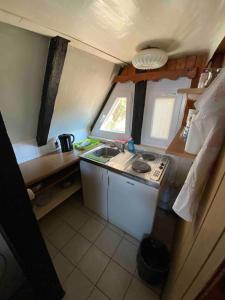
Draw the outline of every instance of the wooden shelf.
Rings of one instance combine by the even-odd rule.
[[[177,90],[178,95],[179,94],[183,94],[187,93],[185,94],[201,95],[205,90],[205,88],[184,88],[182,89],[183,88]]]
[[[187,158],[191,159],[195,159],[196,155],[188,154],[190,153],[185,152],[184,147],[185,149],[185,143],[182,137],[180,137],[180,135],[182,131],[182,129],[180,129],[171,143],[168,147],[166,151],[166,153],[171,154],[178,156]]]
[[[50,189],[55,185],[61,182],[69,177],[74,174],[79,173],[79,168],[78,164],[77,166],[72,165],[72,166],[65,169],[64,170],[53,175],[43,181],[42,184],[41,188],[35,192],[33,186],[32,188],[35,193],[35,195],[37,195],[41,194],[49,189]]]
[[[51,153],[35,159],[26,162],[19,165],[21,171],[24,179],[24,181],[27,187],[30,187],[35,184],[39,182],[44,180],[50,176],[55,174],[60,171],[70,166],[79,162],[79,156],[80,152],[75,150],[74,151],[68,152],[63,153],[59,151]]]
[[[80,179],[77,179],[72,185],[66,188],[63,188],[59,186],[53,186],[48,192],[49,200],[45,205],[41,206],[36,205],[34,200],[33,203],[33,209],[37,219],[39,220],[56,207],[63,202],[73,194],[79,190],[81,189],[81,183]]]

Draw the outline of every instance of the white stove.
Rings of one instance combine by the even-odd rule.
[[[169,163],[169,160],[167,156],[165,156],[153,153],[137,153],[131,162],[124,171],[125,172],[129,174],[142,179],[148,182],[151,182],[160,183]],[[140,170],[138,167],[138,163],[140,163]]]

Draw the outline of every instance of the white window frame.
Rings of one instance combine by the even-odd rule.
[[[191,80],[187,78],[180,78],[176,80],[163,79],[157,82],[150,81],[149,80],[147,84],[145,105],[142,129],[141,144],[156,147],[164,149],[169,145],[177,132],[181,125],[182,120],[186,103],[186,95],[181,94],[177,94],[177,89],[183,87],[189,87],[191,83]],[[173,112],[173,116],[168,139],[163,139],[151,137],[150,134],[152,126],[153,117],[155,100],[158,98],[171,98],[175,98],[175,102]],[[163,122],[163,115],[162,120]]]
[[[128,82],[124,83],[117,83],[110,96],[97,121],[94,126],[93,131],[92,129],[91,135],[94,136],[107,139],[126,139],[130,138],[131,134],[132,121],[133,113],[134,91],[134,83],[132,82]],[[121,98],[119,97],[123,97],[127,98],[126,109],[126,120],[125,133],[114,132],[101,130],[100,129],[107,115],[111,109],[117,98]]]

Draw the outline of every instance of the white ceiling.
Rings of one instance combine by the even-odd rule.
[[[148,45],[155,46],[160,46],[169,52],[170,55],[194,53],[209,50],[211,54],[215,49],[225,34],[225,0],[104,0],[0,0],[0,21],[6,22],[21,27],[50,36],[59,35],[69,38],[72,45],[117,63],[122,61],[129,62],[132,58],[138,49],[142,48]]]

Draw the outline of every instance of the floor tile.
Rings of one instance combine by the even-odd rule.
[[[95,244],[98,248],[109,256],[111,257],[115,251],[119,244],[121,240],[122,239],[120,235],[115,232],[107,227],[105,227],[105,228],[96,241]]]
[[[55,213],[50,213],[52,214],[47,215],[39,221],[39,226],[41,231],[43,235],[48,236],[52,233],[59,227],[61,226],[63,222],[61,221]]]
[[[80,191],[76,193],[69,198],[68,201],[70,201],[70,202],[74,207],[78,209],[83,206],[82,192]]]
[[[103,253],[94,246],[92,246],[87,252],[81,260],[78,265],[78,269],[79,269],[87,276],[89,280],[95,284],[97,282],[100,277],[106,266],[109,262],[110,258]]]
[[[91,244],[88,240],[83,237],[78,233],[77,233],[65,247],[62,248],[62,252],[75,266],[81,258],[85,253],[91,245]]]
[[[94,287],[93,293],[92,291],[90,298],[89,296],[88,300],[108,300],[109,298],[102,293],[99,289],[95,288]]]
[[[162,287],[164,286],[160,285],[151,285],[147,283],[144,282],[140,277],[138,273],[137,269],[136,269],[134,274],[135,278],[139,280],[140,281],[154,292],[158,295],[160,295],[162,290]]]
[[[58,253],[53,260],[53,263],[55,267],[56,271],[61,282],[62,284],[68,276],[72,271],[74,267],[61,253]]]
[[[133,278],[131,285],[129,287],[125,297],[125,300],[135,300],[139,299],[144,300],[158,300],[159,298],[159,296],[152,291],[152,290],[147,287],[137,279]]]
[[[48,238],[45,238],[45,243],[50,256],[51,256],[52,259],[55,257],[59,250],[50,242],[46,239]]]
[[[105,219],[98,215],[94,212],[87,208],[87,207],[84,206],[80,208],[81,211],[86,214],[98,221],[104,225],[108,224],[107,223],[107,221]]]
[[[99,215],[95,215],[95,217],[94,218],[99,222],[105,226],[107,225],[107,220],[106,220],[100,216]]]
[[[79,231],[84,237],[86,237],[89,241],[94,242],[98,236],[104,228],[104,225],[95,220],[96,219],[90,218],[87,222],[87,223],[82,226]]]
[[[71,240],[71,238],[75,235],[75,231],[69,226],[65,223],[62,223],[61,226],[56,228],[55,231],[48,236],[49,241],[53,244],[56,248],[61,249],[67,242]]]
[[[57,212],[59,217],[64,220],[66,221],[67,219],[68,218],[75,213],[79,209],[75,207],[76,206],[72,204],[71,201],[67,201],[69,200],[65,201],[65,203],[63,203],[58,207],[57,208]]]
[[[124,237],[126,239],[134,244],[134,245],[139,246],[140,242],[140,241],[128,234],[125,234]]]
[[[75,269],[67,279],[65,283],[64,284],[64,288],[66,293],[64,297],[64,300],[86,300],[91,293],[92,289],[93,289],[93,285],[79,270]]]
[[[111,261],[104,272],[97,285],[101,291],[102,290],[110,299],[115,300],[119,300],[123,299],[124,296],[129,285],[132,276],[117,264],[115,262]]]
[[[73,211],[73,214],[69,215],[65,218],[64,217],[64,221],[68,223],[70,226],[76,230],[78,230],[86,223],[89,218],[89,216],[78,209],[77,209]]]
[[[116,226],[110,223],[109,222],[107,226],[111,229],[117,233],[121,236],[125,236],[123,235],[125,234],[123,230],[122,230]]]
[[[113,256],[113,260],[120,264],[120,265],[128,271],[133,274],[135,271],[136,267],[136,263],[137,247],[129,241],[125,239],[123,239]]]
[[[86,214],[90,217],[95,217],[95,213],[91,210],[89,209],[85,206],[82,206],[78,209],[81,209],[79,210]]]

